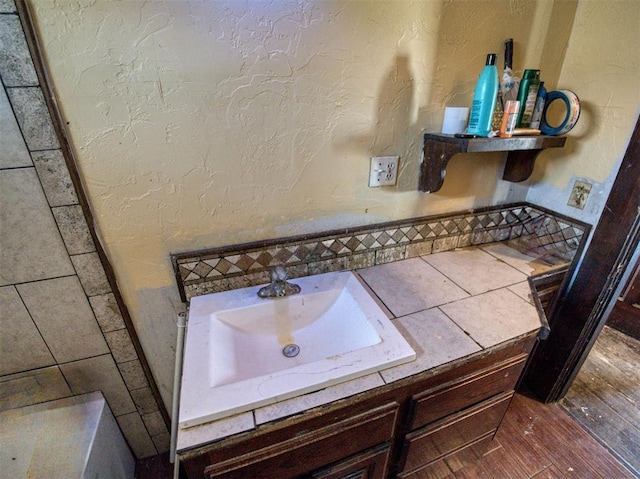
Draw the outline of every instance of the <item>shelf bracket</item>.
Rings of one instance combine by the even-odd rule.
[[[460,144],[443,142],[427,138],[425,139],[423,159],[420,168],[420,176],[419,189],[423,192],[435,192],[442,188],[446,172],[446,168],[449,161],[454,155],[463,152],[463,150]]]
[[[506,181],[515,182],[520,182],[524,181],[530,177],[533,171],[537,157],[544,150],[540,149],[536,149],[532,150],[522,150],[505,152],[506,161],[502,179]]]

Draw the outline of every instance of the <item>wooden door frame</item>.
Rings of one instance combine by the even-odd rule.
[[[639,258],[635,258],[630,264],[627,270],[629,277],[620,283],[624,286],[607,319],[607,325],[640,341],[640,310],[637,306],[640,302],[638,298],[640,291],[640,262]]]
[[[627,270],[633,266],[632,260],[640,242],[640,123],[636,117],[636,124],[610,193],[602,213],[581,261],[571,274],[564,293],[558,302],[550,320],[551,333],[546,341],[540,342],[526,374],[525,384],[536,396],[545,402],[553,402],[562,398],[570,386],[606,321],[619,292],[620,284]]]

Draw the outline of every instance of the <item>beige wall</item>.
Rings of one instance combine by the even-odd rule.
[[[52,78],[104,242],[158,384],[168,403],[172,377],[175,313],[180,307],[169,261],[170,253],[395,219],[440,213],[525,199],[529,188],[500,181],[501,155],[459,156],[451,161],[443,189],[432,195],[416,191],[423,131],[438,131],[444,105],[469,105],[476,77],[488,52],[502,52],[505,37],[516,39],[516,68],[540,68],[548,84],[579,88],[573,77],[604,60],[611,61],[611,52],[601,51],[585,65],[571,36],[575,13],[597,8],[597,0],[515,1],[256,1],[76,1],[31,0]],[[368,189],[369,156],[396,153],[403,157],[398,188]],[[568,156],[558,156],[565,176],[578,169],[595,176],[588,166],[593,161],[572,150]],[[578,16],[587,24],[580,36],[612,37],[601,14]],[[619,4],[637,19],[638,3],[633,1],[604,2],[602,9],[612,13]],[[634,108],[629,106],[619,113],[620,129],[630,130]],[[550,161],[539,181],[553,185],[557,179]],[[626,64],[621,57],[616,67],[628,75]],[[573,69],[564,72],[565,54]],[[622,89],[607,77],[610,90]],[[627,55],[638,55],[626,44]]]
[[[537,204],[592,222],[598,217],[617,173],[620,160],[624,154],[639,111],[640,95],[640,2],[632,0],[580,0],[561,75],[555,88],[573,90],[579,95],[582,107],[581,116],[576,127],[571,131],[564,150],[551,150],[542,156],[531,179],[527,199]],[[591,193],[584,211],[580,211],[566,206],[575,179],[584,179],[593,185]]]

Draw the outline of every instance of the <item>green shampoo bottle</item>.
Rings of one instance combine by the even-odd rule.
[[[520,102],[520,110],[516,127],[529,127],[531,122],[534,111],[540,83],[540,70],[527,69],[524,72],[520,85],[518,95],[518,99]]]
[[[499,82],[497,68],[495,67],[497,54],[492,53],[487,55],[486,63],[478,79],[475,87],[469,122],[467,132],[469,134],[487,137],[491,131],[493,113],[496,105]]]

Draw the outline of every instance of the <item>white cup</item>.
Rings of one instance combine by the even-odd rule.
[[[446,134],[451,134],[462,133],[466,130],[469,112],[469,107],[446,107],[445,110],[441,133]]]

